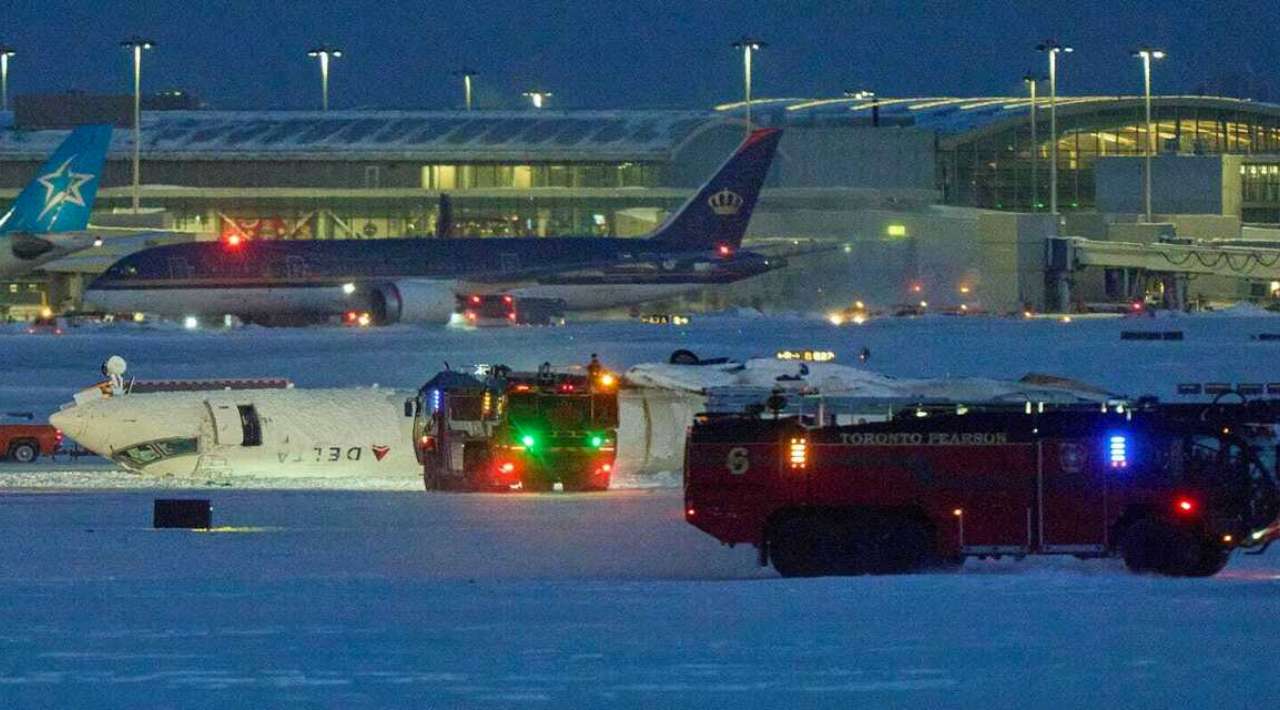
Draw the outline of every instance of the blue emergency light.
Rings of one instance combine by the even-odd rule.
[[[1126,468],[1128,463],[1128,441],[1127,436],[1120,434],[1113,434],[1108,437],[1108,460],[1111,468]]]

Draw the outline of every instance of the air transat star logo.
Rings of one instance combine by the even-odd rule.
[[[70,166],[77,156],[71,156],[58,169],[50,173],[39,177],[38,182],[46,188],[46,194],[44,206],[38,218],[43,219],[47,213],[64,203],[77,205],[82,207],[86,206],[81,190],[83,186],[94,178],[94,174],[77,173],[70,170]]]
[[[389,446],[381,445],[372,445],[371,449],[377,461],[382,461],[389,452],[390,448]]]

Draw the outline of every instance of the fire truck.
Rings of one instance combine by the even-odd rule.
[[[609,487],[615,458],[618,422],[618,377],[592,361],[592,365],[569,372],[556,370],[546,363],[535,372],[515,372],[503,366],[495,366],[476,376],[445,370],[421,388],[415,408],[415,447],[424,471],[423,479],[426,490],[483,491],[523,490],[550,491],[558,482],[565,491],[603,491]]]
[[[1279,532],[1280,496],[1276,468],[1280,400],[1225,404],[1046,405],[980,407],[951,404],[903,407],[882,420],[837,426],[827,415],[771,416],[767,414],[698,415],[686,441],[685,520],[727,544],[751,544],[783,576],[851,575],[907,572],[977,557],[1067,554],[1083,557],[1121,557],[1131,570],[1177,576],[1210,576],[1222,569],[1234,549],[1263,550]]]

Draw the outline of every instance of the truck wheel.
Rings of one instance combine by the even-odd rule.
[[[905,517],[892,517],[876,521],[869,537],[870,547],[865,563],[866,571],[872,574],[892,574],[916,571],[924,567],[931,557],[931,538],[928,530],[921,522]]]
[[[1148,518],[1134,522],[1124,533],[1120,546],[1126,566],[1133,572],[1151,572],[1171,576],[1211,576],[1221,570],[1226,563],[1228,555],[1197,531],[1190,530]]]
[[[839,527],[820,517],[813,516],[788,518],[771,529],[768,540],[769,555],[775,569],[784,577],[810,577],[853,572],[847,569],[848,556],[842,548]]]
[[[19,463],[30,463],[36,461],[39,456],[39,449],[37,445],[28,441],[20,441],[11,445],[7,456],[12,460]]]
[[[1201,551],[1199,561],[1184,572],[1185,576],[1194,577],[1210,577],[1215,575],[1225,567],[1230,557],[1230,552],[1215,544],[1213,540],[1206,537],[1201,540]]]
[[[522,490],[529,492],[543,493],[552,491],[554,487],[554,483],[548,479],[544,479],[539,477],[522,478],[521,485]]]

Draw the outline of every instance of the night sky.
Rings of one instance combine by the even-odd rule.
[[[520,91],[537,86],[555,92],[551,106],[569,108],[701,108],[741,96],[741,56],[727,45],[743,33],[756,34],[772,44],[757,57],[756,96],[836,96],[844,89],[871,89],[884,96],[1020,93],[1023,74],[1044,64],[1032,46],[1053,35],[1077,49],[1062,65],[1060,93],[1141,93],[1140,67],[1127,50],[1145,43],[1168,50],[1171,56],[1156,66],[1155,93],[1198,90],[1280,100],[1272,72],[1280,63],[1280,2],[1232,0],[1001,2],[962,1],[838,2],[821,0],[710,2],[567,0],[310,1],[305,2],[164,0],[19,0],[5,4],[0,40],[20,52],[11,65],[11,93],[82,91],[130,92],[129,57],[118,41],[137,32],[159,43],[144,62],[144,92],[178,87],[197,93],[210,108],[315,108],[319,103],[318,67],[304,52],[319,42],[341,47],[349,55],[335,62],[331,82],[332,108],[451,108],[461,106],[460,83],[449,74],[464,64],[477,69],[476,100],[481,107],[520,107]]]

